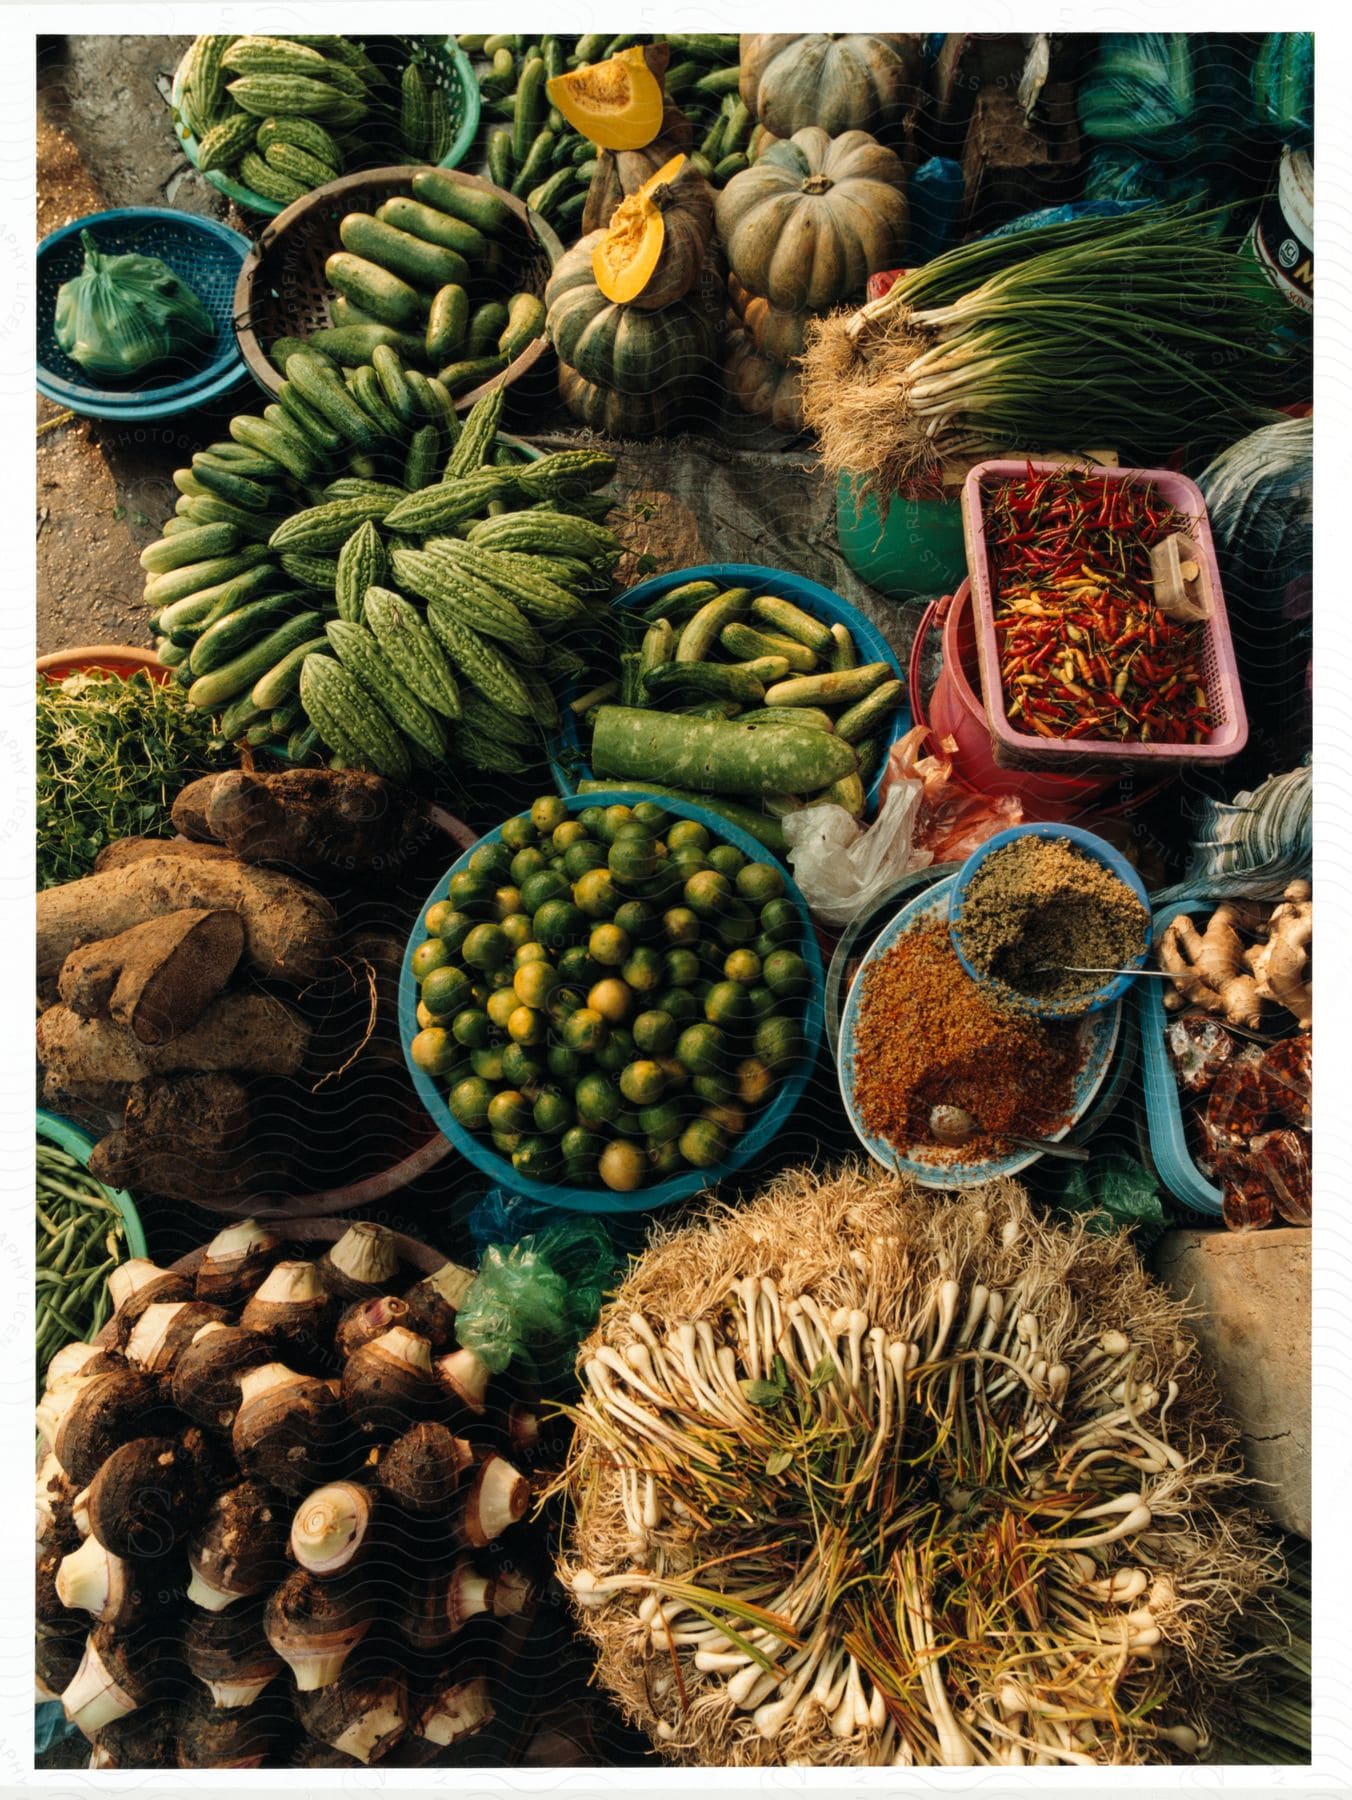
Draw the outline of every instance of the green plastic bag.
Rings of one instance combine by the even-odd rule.
[[[196,295],[160,258],[132,253],[111,255],[101,252],[89,231],[80,233],[86,259],[81,274],[63,284],[56,297],[54,332],[59,347],[88,374],[125,379],[173,357],[194,361],[215,336],[215,322]]]
[[[1143,1247],[1147,1247],[1160,1236],[1168,1224],[1155,1177],[1137,1161],[1123,1154],[1108,1154],[1071,1169],[1060,1199],[1061,1210],[1083,1216],[1089,1231],[1112,1234],[1127,1226],[1137,1231]]]
[[[605,1293],[618,1274],[619,1260],[604,1226],[597,1219],[580,1219],[546,1227],[508,1246],[492,1245],[483,1254],[477,1275],[456,1318],[458,1343],[474,1351],[494,1373],[502,1373],[511,1363],[549,1389],[568,1379],[578,1344],[596,1322]]]

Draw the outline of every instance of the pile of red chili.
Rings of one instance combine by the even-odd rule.
[[[965,972],[954,951],[946,927],[941,925],[909,930],[868,969],[863,982],[854,1065],[856,1104],[867,1131],[906,1151],[923,1146],[930,1161],[979,1162],[995,1154],[1002,1129],[1042,1137],[1065,1125],[1072,1113],[1074,1077],[1079,1059],[1074,1025],[1043,1021],[1002,1004]],[[929,1112],[937,1103],[962,1107],[983,1125],[983,1134],[959,1150],[940,1147],[930,1134]]]
[[[1172,621],[1155,606],[1150,548],[1189,524],[1146,483],[1059,469],[1036,475],[1030,465],[1025,479],[1003,483],[982,496],[1006,716],[1017,729],[1047,738],[1131,740],[1176,744],[1205,742],[1214,725],[1199,665],[1203,626]]]

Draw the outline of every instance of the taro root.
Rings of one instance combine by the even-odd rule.
[[[186,1533],[201,1502],[203,1468],[197,1444],[164,1437],[131,1439],[109,1455],[90,1485],[86,1508],[91,1534],[105,1549],[122,1558],[151,1558],[166,1554]]]
[[[161,1401],[159,1386],[150,1376],[127,1369],[112,1369],[96,1375],[75,1377],[73,1395],[61,1405],[50,1445],[63,1469],[80,1487],[90,1484],[112,1451],[131,1438],[143,1436],[166,1418],[167,1410]],[[39,1408],[39,1428],[47,1432]]]
[[[280,1351],[293,1350],[310,1355],[329,1348],[334,1304],[314,1264],[304,1261],[284,1261],[276,1264],[245,1304],[239,1318],[240,1325],[267,1338]]]
[[[303,1569],[296,1569],[268,1598],[263,1623],[269,1645],[290,1667],[298,1690],[304,1694],[335,1683],[348,1656],[369,1630],[372,1622],[368,1608],[358,1603],[355,1587],[349,1583],[322,1581]]]
[[[55,1700],[60,1698],[73,1679],[84,1655],[88,1623],[81,1618],[76,1624],[67,1623],[68,1615],[63,1615],[60,1621],[38,1623],[35,1638],[35,1683],[36,1697],[41,1700]]]
[[[374,1466],[375,1479],[402,1508],[422,1517],[444,1514],[474,1456],[470,1444],[439,1423],[425,1421],[412,1427],[381,1452]]]
[[[490,1453],[477,1467],[467,1495],[456,1532],[458,1538],[472,1548],[482,1548],[526,1515],[530,1501],[530,1484],[514,1466],[496,1453]]]
[[[80,1666],[60,1697],[68,1720],[90,1737],[102,1727],[163,1696],[175,1660],[166,1639],[166,1624],[161,1620],[139,1632],[122,1631],[105,1624],[97,1625],[88,1637]]]
[[[358,1349],[397,1325],[409,1326],[409,1304],[397,1296],[383,1295],[379,1297],[354,1301],[340,1317],[335,1335],[335,1341],[339,1357],[345,1361]]]
[[[91,1535],[78,1548],[61,1559],[55,1575],[55,1594],[63,1607],[88,1614],[98,1621],[115,1625],[127,1624],[138,1609],[139,1594],[134,1571],[128,1562],[108,1550]]]
[[[36,1512],[36,1537],[40,1542],[46,1541],[66,1547],[74,1547],[73,1540],[79,1536],[72,1517],[73,1503],[78,1490],[62,1469],[55,1455],[49,1451],[43,1458],[38,1470],[35,1486]]]
[[[515,1452],[527,1458],[538,1448],[541,1429],[540,1415],[531,1408],[519,1403],[512,1403],[506,1417],[506,1429],[509,1442]]]
[[[196,1610],[189,1619],[184,1640],[184,1655],[189,1670],[208,1692],[214,1707],[225,1709],[249,1708],[283,1669],[282,1661],[267,1639],[263,1626],[264,1603],[260,1598],[218,1613]]]
[[[449,1680],[437,1686],[431,1697],[418,1714],[412,1728],[415,1735],[442,1748],[480,1732],[493,1721],[494,1713],[485,1677],[478,1676],[467,1680]]]
[[[89,1765],[90,1770],[139,1770],[163,1768],[169,1765],[173,1733],[172,1708],[162,1702],[116,1719],[98,1731],[94,1739]]]
[[[220,1305],[237,1305],[253,1293],[283,1254],[284,1244],[265,1226],[251,1218],[221,1230],[208,1245],[195,1277],[195,1294],[198,1299]]]
[[[435,1366],[437,1375],[462,1407],[480,1417],[486,1410],[486,1397],[492,1371],[471,1349],[462,1348],[437,1359]]]
[[[229,1316],[223,1308],[200,1301],[156,1302],[147,1307],[128,1336],[125,1356],[130,1365],[152,1374],[170,1373],[182,1353],[202,1328],[211,1323],[226,1324]]]
[[[215,1613],[274,1584],[285,1571],[286,1515],[277,1495],[258,1481],[246,1481],[219,1495],[189,1544],[191,1580],[186,1594],[195,1605]]]
[[[342,1402],[358,1430],[364,1434],[397,1434],[439,1405],[444,1397],[434,1375],[431,1354],[427,1340],[398,1325],[356,1350],[345,1363],[341,1379]]]
[[[286,1724],[280,1708],[263,1704],[228,1709],[212,1706],[205,1697],[194,1693],[177,1715],[174,1742],[177,1767],[184,1769],[242,1769],[259,1767],[274,1748]]]
[[[408,1326],[428,1339],[434,1350],[444,1350],[455,1343],[455,1318],[475,1277],[472,1272],[448,1260],[442,1267],[407,1291],[404,1297],[409,1307]]]
[[[146,1259],[132,1259],[116,1267],[109,1276],[107,1286],[110,1300],[115,1310],[112,1323],[116,1348],[124,1349],[132,1330],[147,1307],[153,1304],[192,1299],[194,1283],[191,1276],[173,1271],[162,1270]]]
[[[319,1278],[330,1292],[343,1300],[372,1299],[385,1294],[398,1271],[399,1259],[393,1233],[375,1222],[358,1222],[350,1227],[321,1258],[318,1267]]]
[[[48,1363],[45,1376],[46,1387],[52,1387],[64,1379],[78,1375],[90,1375],[125,1365],[125,1359],[117,1352],[105,1350],[95,1344],[72,1342],[65,1345],[52,1356]]]
[[[303,1498],[293,1517],[289,1542],[290,1553],[301,1568],[317,1575],[328,1576],[349,1570],[372,1545],[371,1531],[376,1512],[375,1498],[369,1489],[354,1481],[341,1481],[319,1487]]]
[[[308,1734],[366,1764],[377,1762],[403,1737],[408,1721],[407,1691],[399,1674],[385,1669],[348,1675],[316,1691],[303,1692],[296,1707],[302,1725]]]
[[[270,1361],[272,1352],[265,1338],[240,1326],[209,1323],[198,1330],[190,1344],[179,1353],[173,1372],[172,1395],[175,1406],[202,1427],[224,1431],[231,1429],[240,1404],[239,1378],[246,1370]]]
[[[246,1371],[240,1378],[241,1403],[231,1431],[232,1448],[243,1472],[296,1496],[344,1472],[348,1439],[342,1408],[326,1381],[298,1374],[275,1361]]]
[[[353,1768],[362,1766],[358,1759],[306,1735],[301,1738],[292,1760],[292,1766],[302,1768]]]
[[[493,1579],[476,1570],[467,1556],[461,1556],[452,1564],[444,1564],[414,1581],[406,1604],[396,1622],[400,1633],[413,1648],[425,1654],[446,1649],[459,1631],[473,1618],[492,1612]]]
[[[60,1571],[72,1552],[58,1542],[39,1546],[35,1567],[35,1616],[40,1625],[71,1629],[84,1628],[85,1621],[78,1619],[72,1609],[72,1602],[63,1597]]]
[[[522,1614],[533,1596],[534,1590],[529,1578],[519,1569],[501,1568],[496,1572],[489,1597],[490,1609],[496,1619]]]

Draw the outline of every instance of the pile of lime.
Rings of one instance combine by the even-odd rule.
[[[804,1051],[803,1015],[812,977],[803,953],[804,920],[776,863],[752,859],[697,821],[673,816],[656,803],[594,805],[578,811],[549,796],[504,824],[499,839],[477,846],[423,919],[428,936],[412,953],[411,968],[419,986],[418,1031],[409,1048],[414,1065],[445,1084],[451,1115],[465,1128],[486,1134],[519,1175],[539,1181],[626,1191],[720,1162]]]

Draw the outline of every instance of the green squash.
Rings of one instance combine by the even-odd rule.
[[[786,137],[809,125],[817,125],[833,136],[852,129],[883,132],[921,101],[922,40],[918,34],[817,33],[813,34],[745,34],[740,41],[740,95],[754,117],[779,137]]]
[[[110,378],[128,378],[172,358],[191,366],[215,337],[215,323],[199,299],[160,258],[133,253],[105,254],[88,231],[80,233],[86,259],[81,273],[62,285],[56,297],[54,332],[59,347],[88,374]]]
[[[692,397],[679,387],[656,385],[647,393],[625,394],[587,380],[574,368],[561,361],[559,365],[559,391],[562,402],[580,423],[605,436],[623,439],[649,437],[666,434],[682,423]]]
[[[603,234],[598,230],[578,241],[557,264],[546,287],[547,332],[561,362],[574,368],[583,379],[629,396],[643,396],[656,389],[671,390],[686,386],[708,371],[716,349],[715,324],[700,290],[716,294],[722,285],[715,265],[707,264],[693,299],[680,300],[653,312],[608,300],[594,281],[592,251]]]

